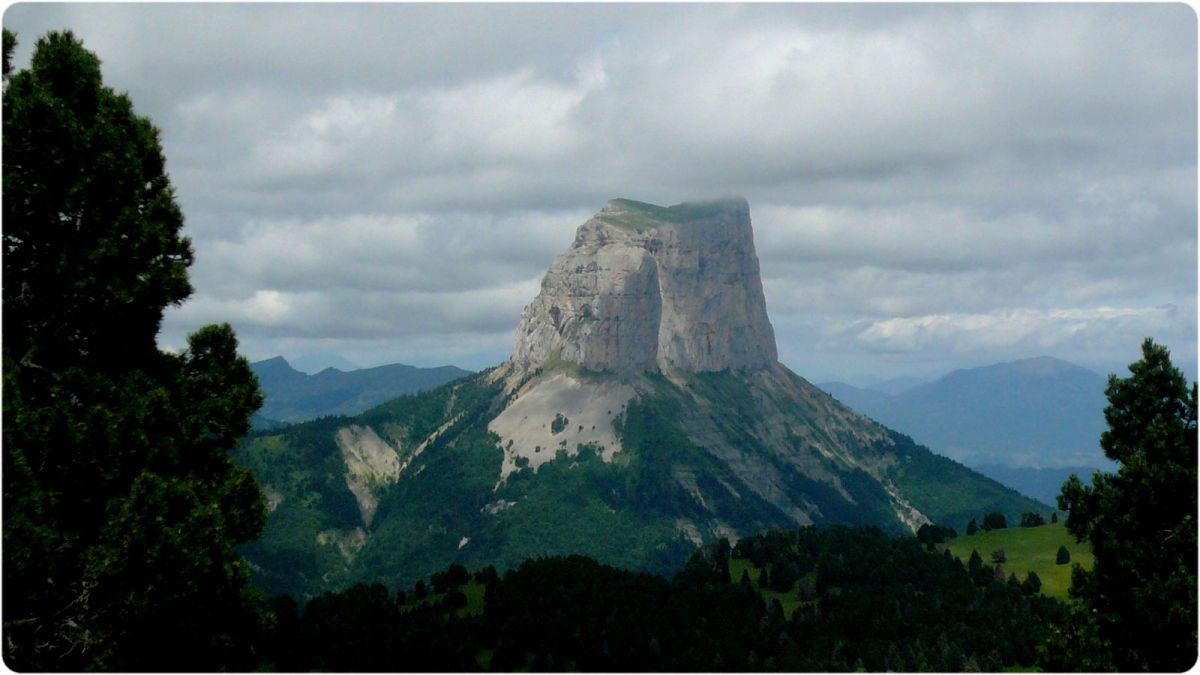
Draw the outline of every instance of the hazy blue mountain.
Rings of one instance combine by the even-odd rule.
[[[893,396],[888,393],[878,390],[859,387],[842,382],[828,382],[817,385],[817,386],[848,406],[860,412],[870,415],[867,411],[878,409],[889,404]]]
[[[928,377],[908,376],[900,376],[898,377],[879,379],[874,380],[870,379],[865,380],[859,383],[858,387],[890,395],[897,395],[909,390],[917,386],[930,382],[933,379]]]
[[[1105,426],[1103,415],[1105,378],[1089,370],[1056,358],[1042,357],[955,371],[933,381],[894,395],[834,382],[819,385],[845,404],[890,427],[911,435],[915,441],[973,467],[993,466],[1016,467],[1108,467],[1097,441]]]
[[[1045,468],[1023,467],[1013,467],[998,465],[979,465],[972,468],[983,474],[1026,495],[1050,505],[1054,506],[1062,485],[1071,474],[1076,474],[1087,484],[1090,480],[1091,474],[1099,468],[1107,472],[1114,469],[1106,462],[1099,467],[1087,466],[1050,467]]]
[[[328,368],[311,376],[294,368],[281,356],[250,364],[264,393],[265,403],[252,420],[256,429],[266,429],[328,415],[354,415],[398,396],[433,388],[471,373],[453,366],[422,368],[399,364],[349,371]]]

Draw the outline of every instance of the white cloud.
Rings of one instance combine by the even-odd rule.
[[[1125,308],[1097,307],[1042,310],[1025,308],[980,314],[941,314],[889,319],[873,322],[854,336],[858,343],[869,349],[884,351],[902,351],[985,352],[1020,348],[1036,353],[1113,336],[1129,342],[1138,342],[1148,330],[1161,332],[1170,328],[1175,311],[1170,308]]]

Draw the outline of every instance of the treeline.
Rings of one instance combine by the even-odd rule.
[[[982,526],[977,525],[975,518],[971,518],[966,527],[966,535],[971,536],[980,530],[987,531],[1008,528],[1008,523],[1004,514],[999,512],[991,512],[982,517]],[[1021,514],[1020,527],[1025,528],[1042,526],[1047,523],[1045,517],[1035,512],[1026,512]],[[1058,522],[1057,512],[1052,512],[1049,523],[1053,524]],[[950,539],[955,535],[951,534]]]
[[[673,578],[616,569],[581,556],[538,558],[498,576],[490,567],[471,575],[456,565],[411,588],[392,591],[381,585],[361,585],[312,599],[301,611],[289,596],[274,598],[275,625],[262,639],[263,666],[283,670],[387,671],[550,671],[790,671],[891,670],[930,671],[995,670],[1036,664],[1036,650],[1052,624],[1063,621],[1065,608],[986,565],[970,570],[947,554],[929,553],[915,537],[891,538],[878,529],[838,527],[774,532],[741,540],[734,549],[724,540],[699,550]],[[473,606],[468,597],[482,594]]]

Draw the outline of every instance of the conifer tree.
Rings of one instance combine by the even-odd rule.
[[[1107,457],[1120,464],[1116,474],[1096,472],[1089,486],[1072,475],[1063,486],[1057,506],[1068,513],[1065,527],[1080,541],[1089,540],[1095,557],[1093,569],[1073,568],[1071,593],[1084,608],[1073,616],[1074,624],[1052,637],[1047,668],[1090,670],[1110,666],[1120,670],[1187,671],[1197,659],[1197,390],[1171,362],[1168,349],[1147,338],[1142,345],[1142,358],[1131,365],[1129,378],[1109,377],[1106,393],[1110,405],[1104,411],[1108,427],[1099,441]]]
[[[1039,576],[1033,571],[1029,571],[1021,587],[1025,595],[1033,595],[1040,592],[1042,584]]]
[[[747,570],[743,568],[743,571],[739,581],[739,586],[744,590],[748,589],[752,590],[753,588],[751,580]]]
[[[3,97],[3,340],[4,616],[6,664],[18,670],[245,669],[252,664],[245,637],[257,630],[259,607],[247,584],[249,572],[234,547],[259,535],[266,511],[254,476],[233,464],[227,453],[249,429],[249,415],[262,404],[257,384],[229,326],[209,326],[192,335],[183,354],[162,353],[155,342],[165,307],[182,302],[192,291],[186,272],[193,258],[153,124],[134,113],[130,99],[103,85],[99,60],[68,31],[39,38],[29,68],[13,73],[9,60],[14,37],[5,30],[5,87]]]

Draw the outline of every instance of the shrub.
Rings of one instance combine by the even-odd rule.
[[[1056,564],[1061,565],[1070,563],[1071,559],[1069,550],[1064,546],[1060,546],[1056,555]]]

